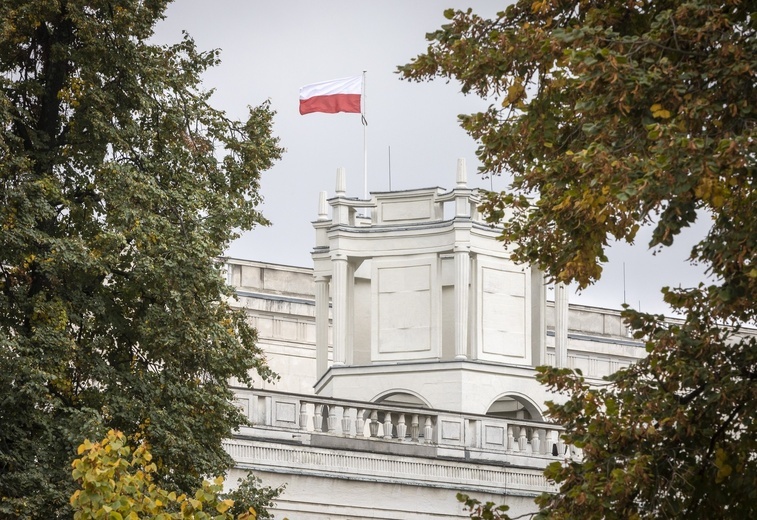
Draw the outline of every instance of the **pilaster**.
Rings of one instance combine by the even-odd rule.
[[[568,289],[563,283],[556,283],[555,288],[555,366],[559,368],[564,368],[568,366],[567,352],[568,332]]]
[[[455,271],[455,283],[454,287],[455,301],[455,359],[463,360],[468,358],[468,345],[470,285],[470,257],[468,247],[461,247],[456,249],[454,253]]]
[[[320,378],[328,370],[328,342],[329,320],[329,278],[324,276],[315,276],[315,295],[316,311],[315,315],[316,327],[316,379]]]
[[[347,259],[344,255],[336,255],[332,258],[333,274],[332,278],[333,288],[333,299],[332,303],[333,315],[333,366],[342,366],[346,364],[346,349],[347,345],[349,328],[348,317],[348,308],[349,304],[348,293],[348,285],[349,263]]]
[[[532,265],[530,272],[531,280],[531,330],[532,364],[534,367],[546,364],[546,286],[543,272]]]

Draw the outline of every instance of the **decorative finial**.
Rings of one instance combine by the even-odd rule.
[[[328,212],[327,195],[327,191],[321,191],[319,194],[318,219],[319,221],[328,220]]]
[[[467,187],[467,178],[466,163],[464,158],[458,158],[457,163],[457,188],[463,188]]]
[[[337,168],[336,191],[336,196],[344,196],[346,193],[346,172],[344,167]]]

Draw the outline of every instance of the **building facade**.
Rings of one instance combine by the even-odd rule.
[[[271,366],[281,377],[276,383],[257,381],[252,389],[236,387],[237,403],[252,422],[225,443],[237,465],[229,481],[250,470],[270,485],[288,485],[277,502],[276,517],[294,519],[399,518],[465,518],[455,495],[459,491],[510,505],[513,516],[534,510],[533,497],[552,488],[541,473],[548,463],[581,454],[561,442],[559,426],[544,421],[545,400],[559,400],[535,381],[535,367],[543,364],[581,369],[587,380],[597,380],[645,355],[643,344],[630,338],[618,311],[569,305],[565,288],[556,286],[554,302],[547,301],[543,274],[532,267],[513,264],[493,229],[478,216],[479,195],[467,186],[465,165],[459,162],[455,189],[433,188],[372,194],[369,201],[347,197],[343,170],[338,170],[335,196],[320,195],[312,269],[230,259],[226,262],[229,281],[236,289],[238,306],[247,312]]]

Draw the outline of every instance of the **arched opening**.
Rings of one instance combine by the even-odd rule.
[[[373,402],[392,406],[396,405],[401,406],[407,406],[417,408],[430,408],[427,402],[417,395],[402,391],[393,391],[375,398]]]
[[[529,399],[524,396],[513,394],[509,394],[500,397],[492,403],[486,413],[486,415],[509,419],[518,419],[542,421],[543,417],[537,406]]]

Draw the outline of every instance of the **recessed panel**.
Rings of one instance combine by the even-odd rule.
[[[378,269],[378,330],[379,340],[378,351],[382,353],[390,353],[431,350],[431,270],[429,265],[390,267]]]
[[[392,221],[411,220],[426,220],[431,218],[431,203],[427,200],[416,200],[418,201],[388,202],[382,204],[382,220],[388,222]]]
[[[278,402],[278,400],[275,404],[276,421],[281,422],[294,423],[296,419],[296,407],[294,403]]]
[[[458,422],[446,421],[442,420],[442,440],[456,440],[458,441],[462,439],[461,430],[461,424]]]
[[[504,446],[505,438],[505,431],[504,427],[497,426],[485,425],[484,428],[484,438],[485,444],[489,445]]]
[[[249,399],[245,398],[238,398],[234,400],[234,403],[244,416],[248,418],[250,417],[249,412],[250,406]]]
[[[482,299],[482,349],[484,353],[517,358],[526,358],[526,320],[525,277],[523,273],[499,270],[483,267],[482,272],[482,286],[483,290]]]

